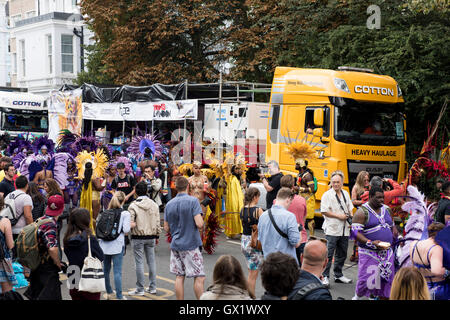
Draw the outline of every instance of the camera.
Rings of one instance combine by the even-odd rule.
[[[347,216],[346,222],[347,221],[351,226],[352,222],[352,217],[351,216]]]
[[[261,165],[258,170],[259,175],[260,174],[264,174],[267,173],[268,169],[268,166],[266,165]]]

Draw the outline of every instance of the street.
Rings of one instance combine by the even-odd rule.
[[[145,292],[145,296],[129,296],[128,291],[133,290],[136,286],[136,278],[134,261],[134,257],[131,245],[128,245],[126,251],[123,262],[122,286],[124,295],[129,300],[176,300],[174,286],[175,280],[175,276],[169,272],[170,246],[166,239],[165,232],[163,232],[158,245],[155,247],[157,278],[157,294],[153,295]],[[239,260],[246,276],[248,272],[245,259],[240,247],[240,241],[236,239],[227,240],[225,236],[222,232],[217,239],[217,244],[215,252],[211,255],[207,254],[203,251],[204,264],[206,276],[205,287],[205,291],[212,283],[212,276],[215,263],[220,256],[224,254],[231,254]],[[350,262],[347,257],[344,267],[344,275],[353,280],[352,284],[335,284],[331,267],[330,278],[330,290],[334,300],[340,297],[350,301],[354,294],[355,283],[357,279],[357,264]],[[196,300],[193,288],[193,279],[185,279],[185,300]],[[60,279],[62,283],[62,295],[64,300],[71,300],[66,282],[67,278],[65,274],[61,274]],[[258,300],[264,294],[260,276],[258,276],[255,293]],[[348,257],[352,255],[353,241],[349,241],[349,247],[347,253]],[[322,229],[316,229],[315,237],[324,237]],[[112,270],[110,276],[113,289],[114,285]],[[64,222],[62,238],[68,223]],[[145,275],[148,276],[148,268],[145,264]],[[18,290],[21,294],[27,289],[23,288]],[[148,277],[146,280],[146,288],[148,285]],[[68,262],[65,256],[62,260]],[[103,293],[101,299],[105,300]]]

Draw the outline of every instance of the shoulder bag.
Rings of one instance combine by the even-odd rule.
[[[268,213],[271,221],[274,227],[279,234],[283,237],[287,239],[288,239],[288,235],[281,231],[277,225],[274,219],[270,208],[268,212]]]
[[[88,236],[88,256],[85,258],[83,267],[81,273],[81,277],[79,283],[79,291],[82,291],[94,293],[106,291],[105,284],[104,274],[103,270],[102,263],[98,258],[93,257],[91,253],[90,236]]]
[[[251,239],[250,246],[255,249],[261,251],[262,251],[262,245],[261,243],[258,239],[258,226],[257,224],[253,224],[252,226]],[[250,213],[250,209],[248,213],[249,215]]]

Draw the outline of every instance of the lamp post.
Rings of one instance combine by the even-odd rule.
[[[75,35],[80,38],[80,59],[81,71],[84,71],[84,28],[85,27],[81,26],[81,30],[78,30],[78,29],[74,27],[73,31],[74,35]]]

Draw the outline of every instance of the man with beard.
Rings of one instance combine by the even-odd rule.
[[[369,201],[361,206],[356,212],[353,219],[351,235],[351,239],[357,239],[359,248],[358,278],[355,295],[352,300],[357,300],[364,296],[371,297],[377,297],[383,299],[389,299],[391,287],[395,272],[394,259],[394,254],[391,247],[394,241],[394,237],[397,237],[397,231],[391,217],[391,211],[389,207],[384,204],[384,190],[378,187],[372,187],[369,192]]]

